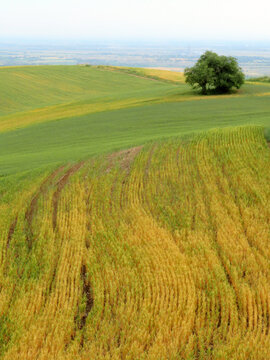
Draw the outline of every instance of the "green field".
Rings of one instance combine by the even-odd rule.
[[[0,359],[7,360],[211,360],[266,360],[270,351],[270,147],[270,84],[258,81],[246,83],[240,91],[224,96],[203,96],[191,90],[185,83],[181,74],[153,69],[137,69],[97,66],[30,66],[0,68]]]
[[[3,175],[68,161],[76,161],[90,156],[136,145],[155,139],[205,130],[212,128],[250,124],[259,125],[266,127],[270,126],[270,84],[246,84],[239,93],[225,96],[212,96],[204,97],[192,92],[188,86],[178,80],[174,83],[170,76],[170,83],[164,81],[164,73],[160,71],[162,78],[159,82],[155,70],[155,79],[148,78],[146,73],[139,72],[137,76],[132,73],[112,70],[106,67],[66,66],[40,66],[35,67],[13,67],[0,69],[1,82],[0,87],[0,174]]]

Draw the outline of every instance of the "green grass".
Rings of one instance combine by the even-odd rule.
[[[155,139],[207,130],[213,128],[252,124],[270,128],[270,87],[266,84],[246,84],[237,94],[221,96],[202,96],[193,92],[184,84],[177,85],[147,78],[136,77],[128,72],[112,71],[108,68],[76,66],[33,66],[28,67],[13,67],[0,69],[1,82],[0,139],[0,175],[5,175],[82,159],[92,156],[144,143]]]
[[[266,127],[268,128],[265,128],[264,135],[265,133],[265,137],[268,142],[270,142],[270,127]]]
[[[4,115],[12,113],[35,109],[46,106],[50,106],[79,101],[113,98],[118,100],[126,98],[129,92],[137,96],[142,93],[145,97],[148,91],[155,94],[155,90],[160,90],[160,94],[164,94],[164,90],[169,87],[161,82],[155,82],[139,78],[127,76],[121,73],[105,72],[100,69],[82,66],[25,66],[23,67],[4,67],[0,68],[0,115]]]

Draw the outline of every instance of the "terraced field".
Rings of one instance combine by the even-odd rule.
[[[266,360],[270,351],[270,151],[268,140],[270,124],[269,84],[248,84],[238,93],[220,97],[202,97],[188,89],[179,75],[156,70],[101,67],[34,67],[0,68],[0,359],[9,360],[79,360],[100,359],[161,360]]]
[[[244,127],[239,129],[218,130],[186,138],[176,138],[126,150],[74,164],[58,167],[53,172],[24,179],[23,191],[17,191],[14,199],[2,189],[1,215],[1,292],[0,296],[1,318],[1,353],[3,359],[219,359],[266,359],[270,349],[270,244],[270,187],[270,151],[260,127]]]

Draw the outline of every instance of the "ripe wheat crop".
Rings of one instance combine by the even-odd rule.
[[[81,162],[60,167],[50,172],[37,171],[30,176],[22,175],[16,182],[9,178],[1,185],[0,250],[1,261],[0,280],[0,358],[5,360],[62,359],[68,360],[81,359],[211,359],[264,360],[269,358],[270,343],[270,153],[261,127],[240,127],[235,129],[216,130],[189,137],[161,141]]]

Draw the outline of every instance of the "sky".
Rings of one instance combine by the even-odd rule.
[[[201,40],[209,39],[216,40],[253,40],[270,41],[270,28],[269,24],[270,0],[184,0],[52,0],[0,0],[1,5],[0,18],[0,39],[16,37],[50,39],[48,38],[71,39],[149,39],[163,40],[170,39],[174,40],[178,39]]]

